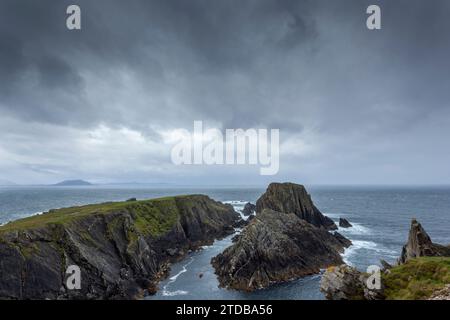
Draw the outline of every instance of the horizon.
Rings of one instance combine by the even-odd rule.
[[[61,181],[38,184],[17,184],[13,182],[9,185],[0,183],[0,187],[47,187],[70,188],[87,188],[107,186],[125,186],[134,187],[175,188],[201,188],[206,187],[229,188],[266,188],[271,183],[293,183],[303,185],[308,188],[323,187],[355,187],[366,188],[375,187],[409,188],[432,187],[450,187],[450,184],[398,184],[394,183],[374,184],[348,184],[326,183],[312,183],[306,184],[299,181],[281,181],[275,180],[266,184],[182,184],[174,182],[125,182],[94,182],[87,179],[70,179]],[[58,185],[67,182],[73,182],[75,181],[81,181],[89,183],[88,185]]]

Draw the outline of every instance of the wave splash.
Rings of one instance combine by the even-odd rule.
[[[188,271],[187,267],[195,260],[192,256],[189,261],[184,265],[183,264],[182,270],[181,270],[175,275],[169,278],[169,282],[163,287],[162,294],[164,296],[169,296],[186,295],[190,292],[182,290],[168,291],[168,287],[175,282],[179,276]]]

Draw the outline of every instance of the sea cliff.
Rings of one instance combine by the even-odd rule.
[[[43,214],[12,222],[0,227],[0,298],[7,299],[133,299],[141,297],[147,292],[154,292],[160,279],[166,275],[171,262],[181,259],[190,251],[234,232],[234,226],[240,222],[240,217],[231,206],[217,202],[204,195],[192,195],[163,198],[143,201],[131,201],[99,204],[53,210]],[[81,270],[81,290],[69,290],[66,286],[66,270],[69,265],[77,265]]]

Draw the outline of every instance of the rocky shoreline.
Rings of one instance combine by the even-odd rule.
[[[372,288],[368,285],[369,273],[363,272],[345,264],[327,269],[322,278],[320,289],[328,300],[374,300],[397,299],[413,299],[450,300],[449,288],[450,278],[450,247],[434,243],[418,221],[413,218],[411,225],[407,242],[403,247],[401,255],[396,265],[390,265],[381,260],[380,283],[380,288]]]

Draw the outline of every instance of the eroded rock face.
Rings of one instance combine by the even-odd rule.
[[[331,265],[338,265],[342,263],[341,253],[345,246],[342,236],[335,236],[322,228],[318,228],[307,222],[294,213],[282,213],[267,209],[260,211],[239,236],[235,237],[233,245],[229,247],[222,253],[212,259],[212,264],[218,277],[221,286],[246,291],[250,291],[268,286],[273,283],[281,282],[311,274],[319,273],[321,268],[325,268]]]
[[[127,202],[120,205],[110,204],[55,210],[45,216],[32,217],[23,222],[19,221],[0,228],[0,299],[87,299],[91,298],[110,299],[119,298],[132,299],[141,296],[144,291],[155,292],[159,280],[167,274],[169,263],[181,259],[187,252],[234,232],[233,225],[241,218],[230,205],[225,205],[202,195],[194,195],[153,200]],[[66,270],[69,265],[78,265],[81,270],[81,290],[67,290],[65,282]],[[46,219],[47,223],[38,223],[39,219]],[[65,215],[74,217],[67,220]]]
[[[289,213],[293,213],[300,218],[312,224],[317,227],[321,227],[330,230],[338,229],[337,227],[331,219],[325,216],[316,208],[311,199],[304,186],[291,183],[271,183],[264,194],[257,200],[256,207],[256,213],[262,212],[265,209],[270,209],[278,212]]]
[[[407,243],[404,245],[399,261],[400,264],[404,263],[410,259],[418,257],[427,256],[450,256],[450,247],[437,244],[434,244],[429,236],[417,220],[413,219],[412,221]]]

